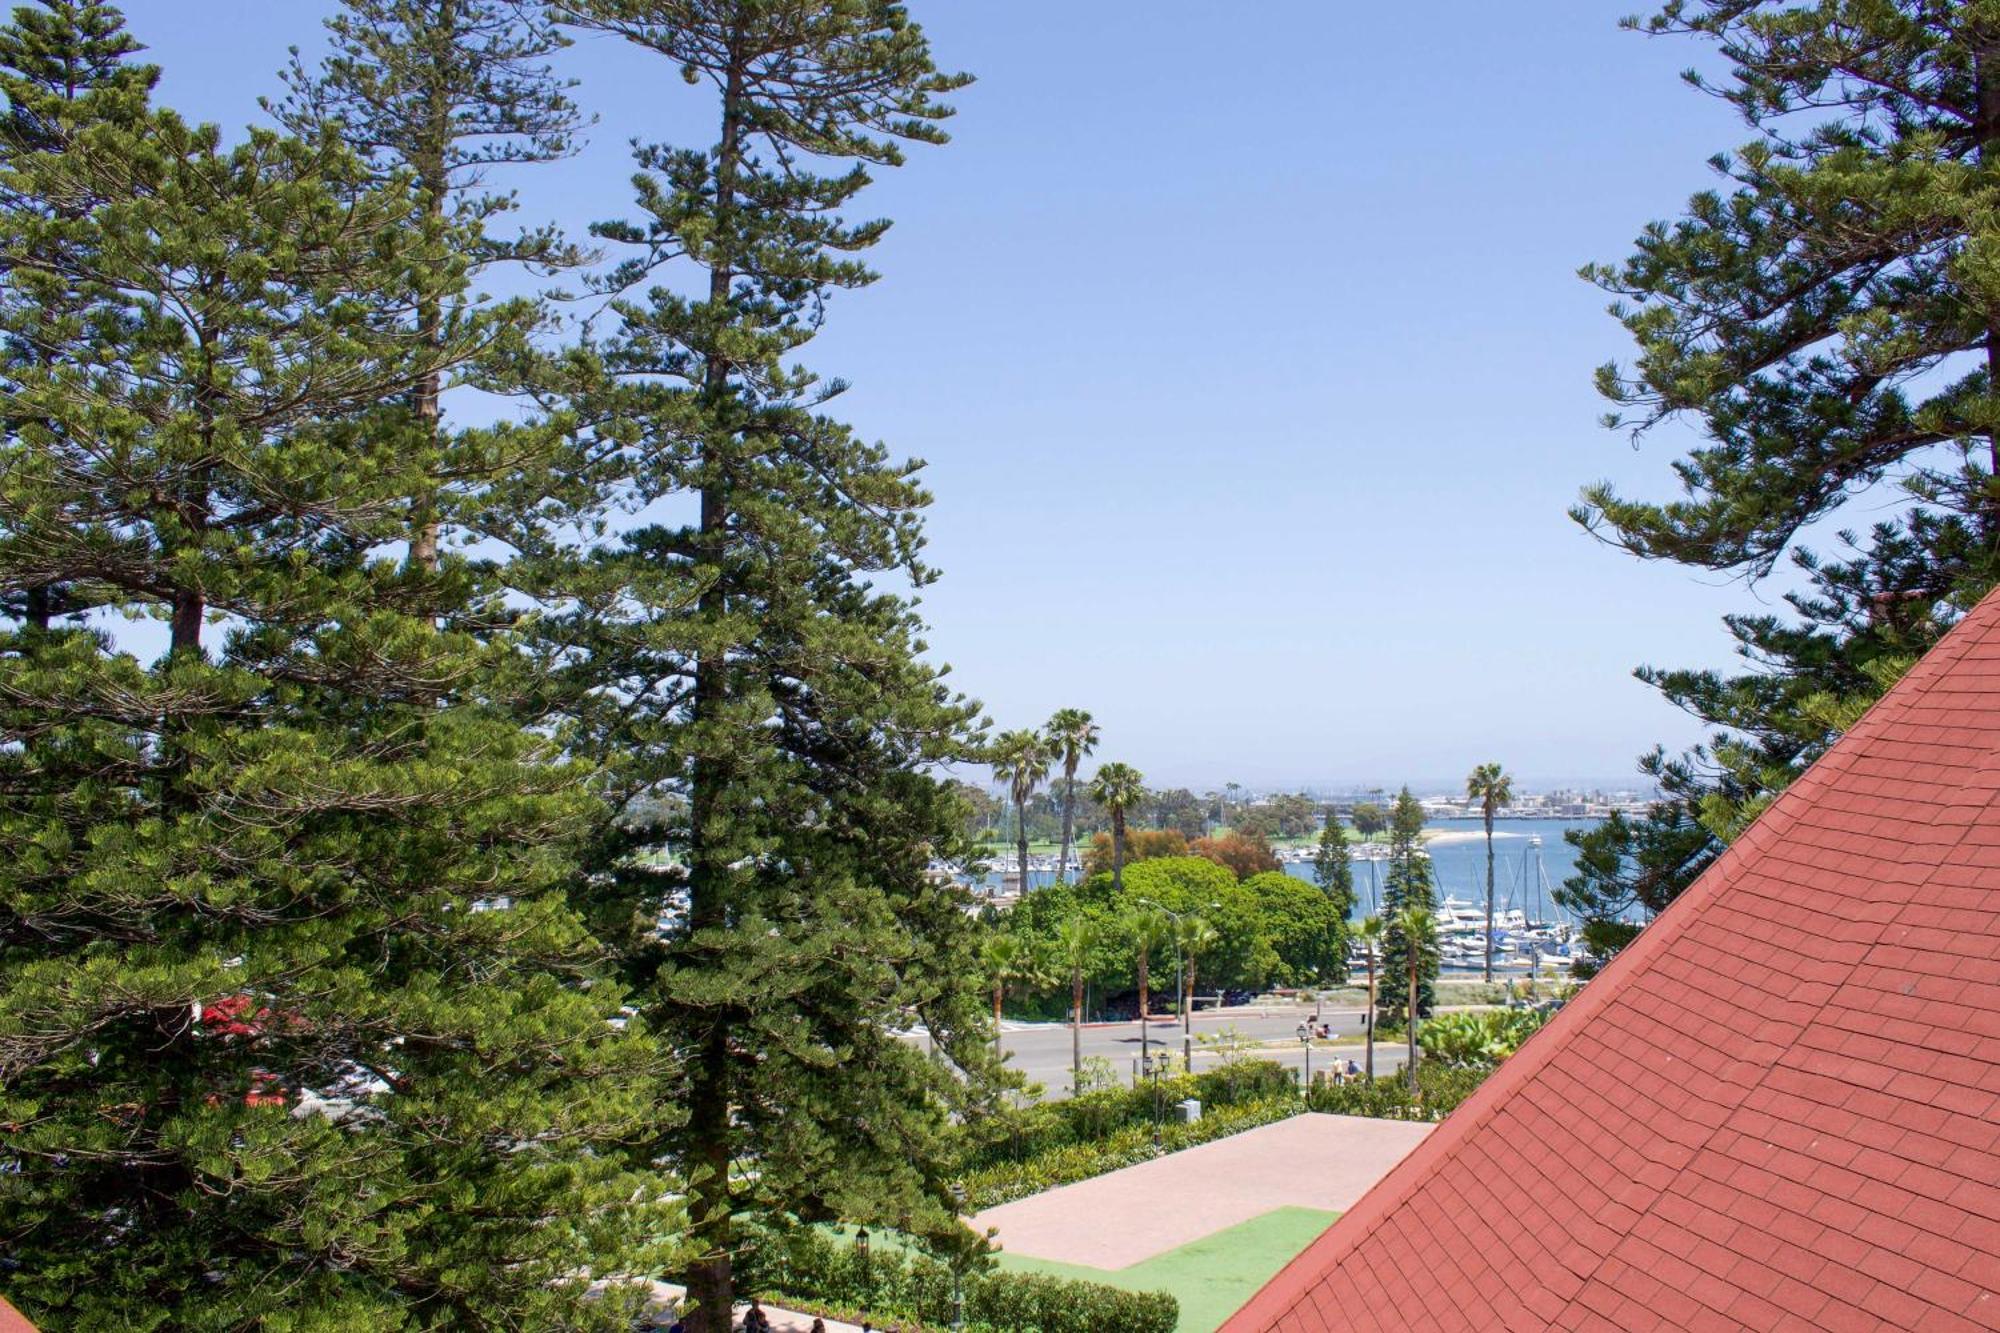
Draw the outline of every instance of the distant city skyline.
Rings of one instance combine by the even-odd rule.
[[[1158,785],[1297,785],[1305,774],[1452,774],[1493,759],[1524,775],[1592,774],[1637,785],[1636,754],[1698,739],[1693,724],[1628,674],[1637,664],[1726,665],[1723,612],[1771,607],[1779,584],[1756,590],[1638,561],[1593,543],[1562,512],[1585,483],[1607,477],[1643,496],[1670,493],[1671,435],[1635,451],[1600,427],[1591,371],[1630,347],[1576,267],[1626,254],[1636,233],[1712,182],[1704,160],[1748,137],[1728,107],[1685,89],[1676,73],[1709,57],[1703,47],[1618,32],[1614,7],[1561,7],[1524,24],[1497,10],[1364,9],[1274,0],[1231,22],[1190,4],[918,4],[942,61],[975,73],[945,149],[916,149],[857,205],[896,224],[873,258],[885,281],[839,300],[805,362],[855,385],[832,409],[892,450],[928,458],[930,555],[945,577],[924,595],[931,652],[1003,728],[1036,725],[1061,706],[1089,708],[1105,730],[1097,758],[1130,761]],[[699,98],[614,42],[587,39],[566,55],[599,122],[573,161],[495,175],[520,195],[522,219],[569,228],[628,213],[629,138],[706,143]],[[159,0],[130,8],[133,28],[165,66],[163,101],[236,130],[255,120],[292,43],[312,61],[331,0]]]

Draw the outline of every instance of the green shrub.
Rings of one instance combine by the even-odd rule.
[[[959,1170],[970,1173],[1005,1162],[1021,1163],[1062,1148],[1099,1142],[1138,1126],[1150,1127],[1155,1115],[1156,1092],[1149,1084],[1134,1088],[1109,1088],[1061,1101],[1044,1102],[1005,1111],[965,1125],[966,1147],[959,1160]],[[1162,1080],[1156,1098],[1168,1108],[1190,1097],[1201,1101],[1205,1111],[1268,1099],[1283,1092],[1296,1095],[1296,1079],[1290,1070],[1272,1061],[1243,1060],[1192,1076],[1182,1075]]]
[[[1170,1120],[1162,1125],[1160,1148],[1155,1150],[1149,1103],[1148,1120],[1093,1141],[1071,1143],[1050,1148],[1019,1161],[1002,1160],[966,1173],[962,1179],[968,1191],[969,1207],[975,1211],[1150,1160],[1160,1151],[1175,1151],[1231,1135],[1294,1115],[1304,1108],[1295,1087],[1278,1096],[1205,1110],[1201,1120],[1191,1123]]]
[[[1545,1013],[1527,1008],[1438,1014],[1420,1025],[1417,1040],[1427,1060],[1453,1066],[1491,1068],[1509,1056],[1547,1021]]]
[[[1401,1073],[1385,1074],[1371,1081],[1316,1085],[1307,1096],[1307,1109],[1316,1112],[1390,1119],[1440,1121],[1469,1097],[1491,1072],[1490,1068],[1419,1064],[1417,1095],[1412,1095],[1407,1078]]]
[[[947,1264],[923,1255],[875,1251],[864,1261],[852,1247],[816,1231],[804,1231],[786,1241],[784,1260],[770,1280],[768,1296],[824,1307],[947,1326],[953,1316],[953,1273]],[[1178,1301],[1166,1293],[1134,1293],[1094,1283],[1043,1275],[991,1271],[969,1273],[963,1281],[967,1327],[980,1333],[1174,1333],[1179,1318]]]

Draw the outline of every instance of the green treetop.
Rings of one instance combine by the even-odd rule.
[[[1382,912],[1386,925],[1382,953],[1384,973],[1402,982],[1410,973],[1411,942],[1398,923],[1411,908],[1434,913],[1436,901],[1430,858],[1422,846],[1423,810],[1407,786],[1400,791],[1389,813],[1390,853],[1382,897]],[[1434,1004],[1438,960],[1434,949],[1417,948],[1418,1017],[1428,1015]],[[1387,996],[1382,1011],[1387,1021],[1402,1022],[1406,1007],[1402,995]]]
[[[1803,6],[1771,0],[1674,0],[1634,27],[1711,42],[1728,69],[1721,81],[1690,80],[1736,105],[1753,137],[1736,152],[1716,158],[1717,187],[1694,196],[1681,218],[1648,226],[1627,261],[1587,268],[1638,345],[1633,364],[1600,370],[1598,385],[1617,407],[1609,422],[1642,437],[1668,422],[1693,425],[1701,440],[1673,463],[1681,494],[1665,503],[1625,497],[1604,484],[1588,488],[1574,516],[1594,532],[1638,556],[1758,579],[1788,560],[1800,586],[1785,597],[1791,613],[1726,617],[1748,671],[1643,669],[1639,675],[1714,729],[1709,743],[1677,759],[1658,752],[1641,762],[1668,800],[1654,818],[1577,835],[1587,865],[1567,889],[1572,907],[1598,918],[1621,902],[1662,906],[1839,734],[1840,726],[2000,578],[2000,266],[1990,263],[2000,151],[2000,63],[1990,6],[1907,0]]]
[[[267,106],[284,126],[304,138],[332,132],[381,173],[408,173],[432,216],[457,222],[475,277],[487,262],[506,258],[554,267],[580,260],[549,228],[506,240],[490,234],[492,221],[515,205],[511,194],[486,188],[492,167],[551,162],[570,153],[583,118],[547,61],[568,42],[535,0],[342,0],[341,9],[325,21],[330,49],[319,67],[309,70],[296,54],[284,77],[288,96]],[[409,554],[413,563],[435,568],[447,526],[481,510],[464,497],[503,482],[523,466],[510,450],[495,450],[482,466],[453,479],[449,487],[410,496]],[[529,373],[518,345],[459,368],[460,377],[488,391],[516,392]],[[437,348],[466,317],[464,309],[429,299],[408,313],[414,334]],[[452,384],[442,371],[425,376],[414,386],[411,404],[435,437],[444,433],[443,396]]]
[[[457,559],[417,572],[382,554],[403,532],[401,499],[470,463],[471,442],[425,447],[410,389],[513,334],[496,312],[431,345],[405,337],[407,311],[461,297],[465,236],[431,216],[406,179],[383,180],[337,143],[261,133],[234,147],[166,112],[129,108],[0,162],[0,275],[10,417],[0,448],[0,596],[16,607],[34,587],[71,588],[121,617],[164,623],[164,652],[151,663],[99,630],[16,621],[0,633],[0,1018],[0,1217],[12,1299],[53,1328],[621,1327],[629,1301],[586,1302],[580,1273],[645,1270],[667,1221],[622,1165],[624,1143],[657,1134],[651,1039],[614,1023],[621,997],[562,892],[571,870],[564,848],[592,813],[576,773],[509,715],[523,673],[492,572]],[[52,340],[53,356],[18,355],[27,339]],[[0,51],[29,41],[17,24]]]
[[[1314,859],[1314,881],[1325,895],[1334,913],[1338,938],[1328,943],[1334,957],[1325,979],[1329,981],[1346,980],[1346,963],[1349,922],[1356,903],[1352,864],[1346,832],[1337,812],[1330,807],[1326,811]]]
[[[695,1259],[684,1270],[698,1331],[726,1330],[740,1268],[757,1263],[772,1229],[836,1217],[959,1235],[946,1177],[951,1116],[992,1095],[975,924],[963,911],[962,891],[929,875],[928,860],[960,851],[960,806],[933,768],[969,755],[972,712],[923,660],[922,627],[910,602],[883,588],[926,585],[917,463],[897,461],[823,411],[838,389],[794,363],[835,297],[874,280],[861,258],[889,224],[843,217],[877,166],[899,163],[903,141],[942,142],[943,96],[963,81],[936,71],[924,36],[897,4],[793,0],[573,0],[562,17],[660,56],[712,129],[705,143],[637,149],[636,216],[597,230],[626,257],[609,279],[617,330],[590,348],[603,378],[577,414],[596,435],[608,481],[605,505],[663,515],[568,569],[546,622],[576,745],[598,757],[613,804],[600,841],[605,928],[624,921],[625,965],[650,1018],[685,1056],[684,1075],[664,1091],[688,1116],[657,1148],[684,1190]],[[915,1013],[939,1040],[937,1061],[892,1033]],[[656,815],[637,828],[625,816],[639,796]],[[662,874],[654,859],[670,848],[678,868]]]

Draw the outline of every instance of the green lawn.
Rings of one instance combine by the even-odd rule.
[[[1098,1282],[1134,1291],[1168,1291],[1180,1301],[1179,1333],[1212,1333],[1271,1277],[1324,1231],[1339,1214],[1301,1207],[1283,1207],[1127,1268],[1111,1271],[1003,1253],[997,1257],[1002,1269],[1043,1273]]]

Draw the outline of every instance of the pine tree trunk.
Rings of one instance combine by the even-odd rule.
[[[732,1140],[729,1047],[736,1016],[724,1005],[704,1016],[706,1027],[688,1067],[688,1161],[696,1175],[690,1192],[688,1226],[698,1256],[691,1262],[685,1283],[693,1309],[688,1333],[731,1333],[733,1306],[734,1197],[728,1173]],[[690,929],[695,933],[728,929],[727,884],[734,857],[728,845],[717,845],[721,803],[729,778],[728,769],[711,755],[699,754],[690,768]],[[741,144],[742,68],[728,74],[716,168],[718,231],[726,248]],[[725,472],[716,467],[713,441],[706,442],[699,515],[700,540],[713,556],[726,541],[732,500]],[[721,716],[728,702],[727,657],[711,647],[696,656],[693,715],[696,735],[707,720]],[[703,393],[715,407],[730,396],[731,365],[712,352],[703,370]],[[733,283],[733,267],[727,257],[712,270],[707,302],[717,312],[727,306]],[[705,623],[720,624],[727,613],[726,589],[719,582],[704,589],[697,606]]]
[[[422,144],[414,155],[417,180],[426,195],[426,212],[433,222],[444,219],[450,186],[448,156],[452,135],[452,108],[440,91],[450,76],[439,70],[437,84],[431,88]],[[441,528],[433,496],[413,496],[409,560],[413,567],[428,570],[437,569]],[[434,445],[440,427],[442,374],[431,370],[421,377],[414,395],[414,406],[425,440]],[[439,301],[427,299],[419,306],[417,331],[420,347],[435,354],[442,347],[443,313]],[[458,22],[457,0],[440,0],[435,16],[436,33],[455,34]]]
[[[1975,42],[1973,61],[1977,90],[1981,165],[1990,168],[2000,156],[2000,36],[1988,36]],[[2000,430],[1989,432],[1989,473],[1988,492],[1983,510],[1989,537],[2000,531]],[[2000,395],[2000,311],[1986,311],[1985,353],[1989,381],[1987,391],[1989,398]]]

